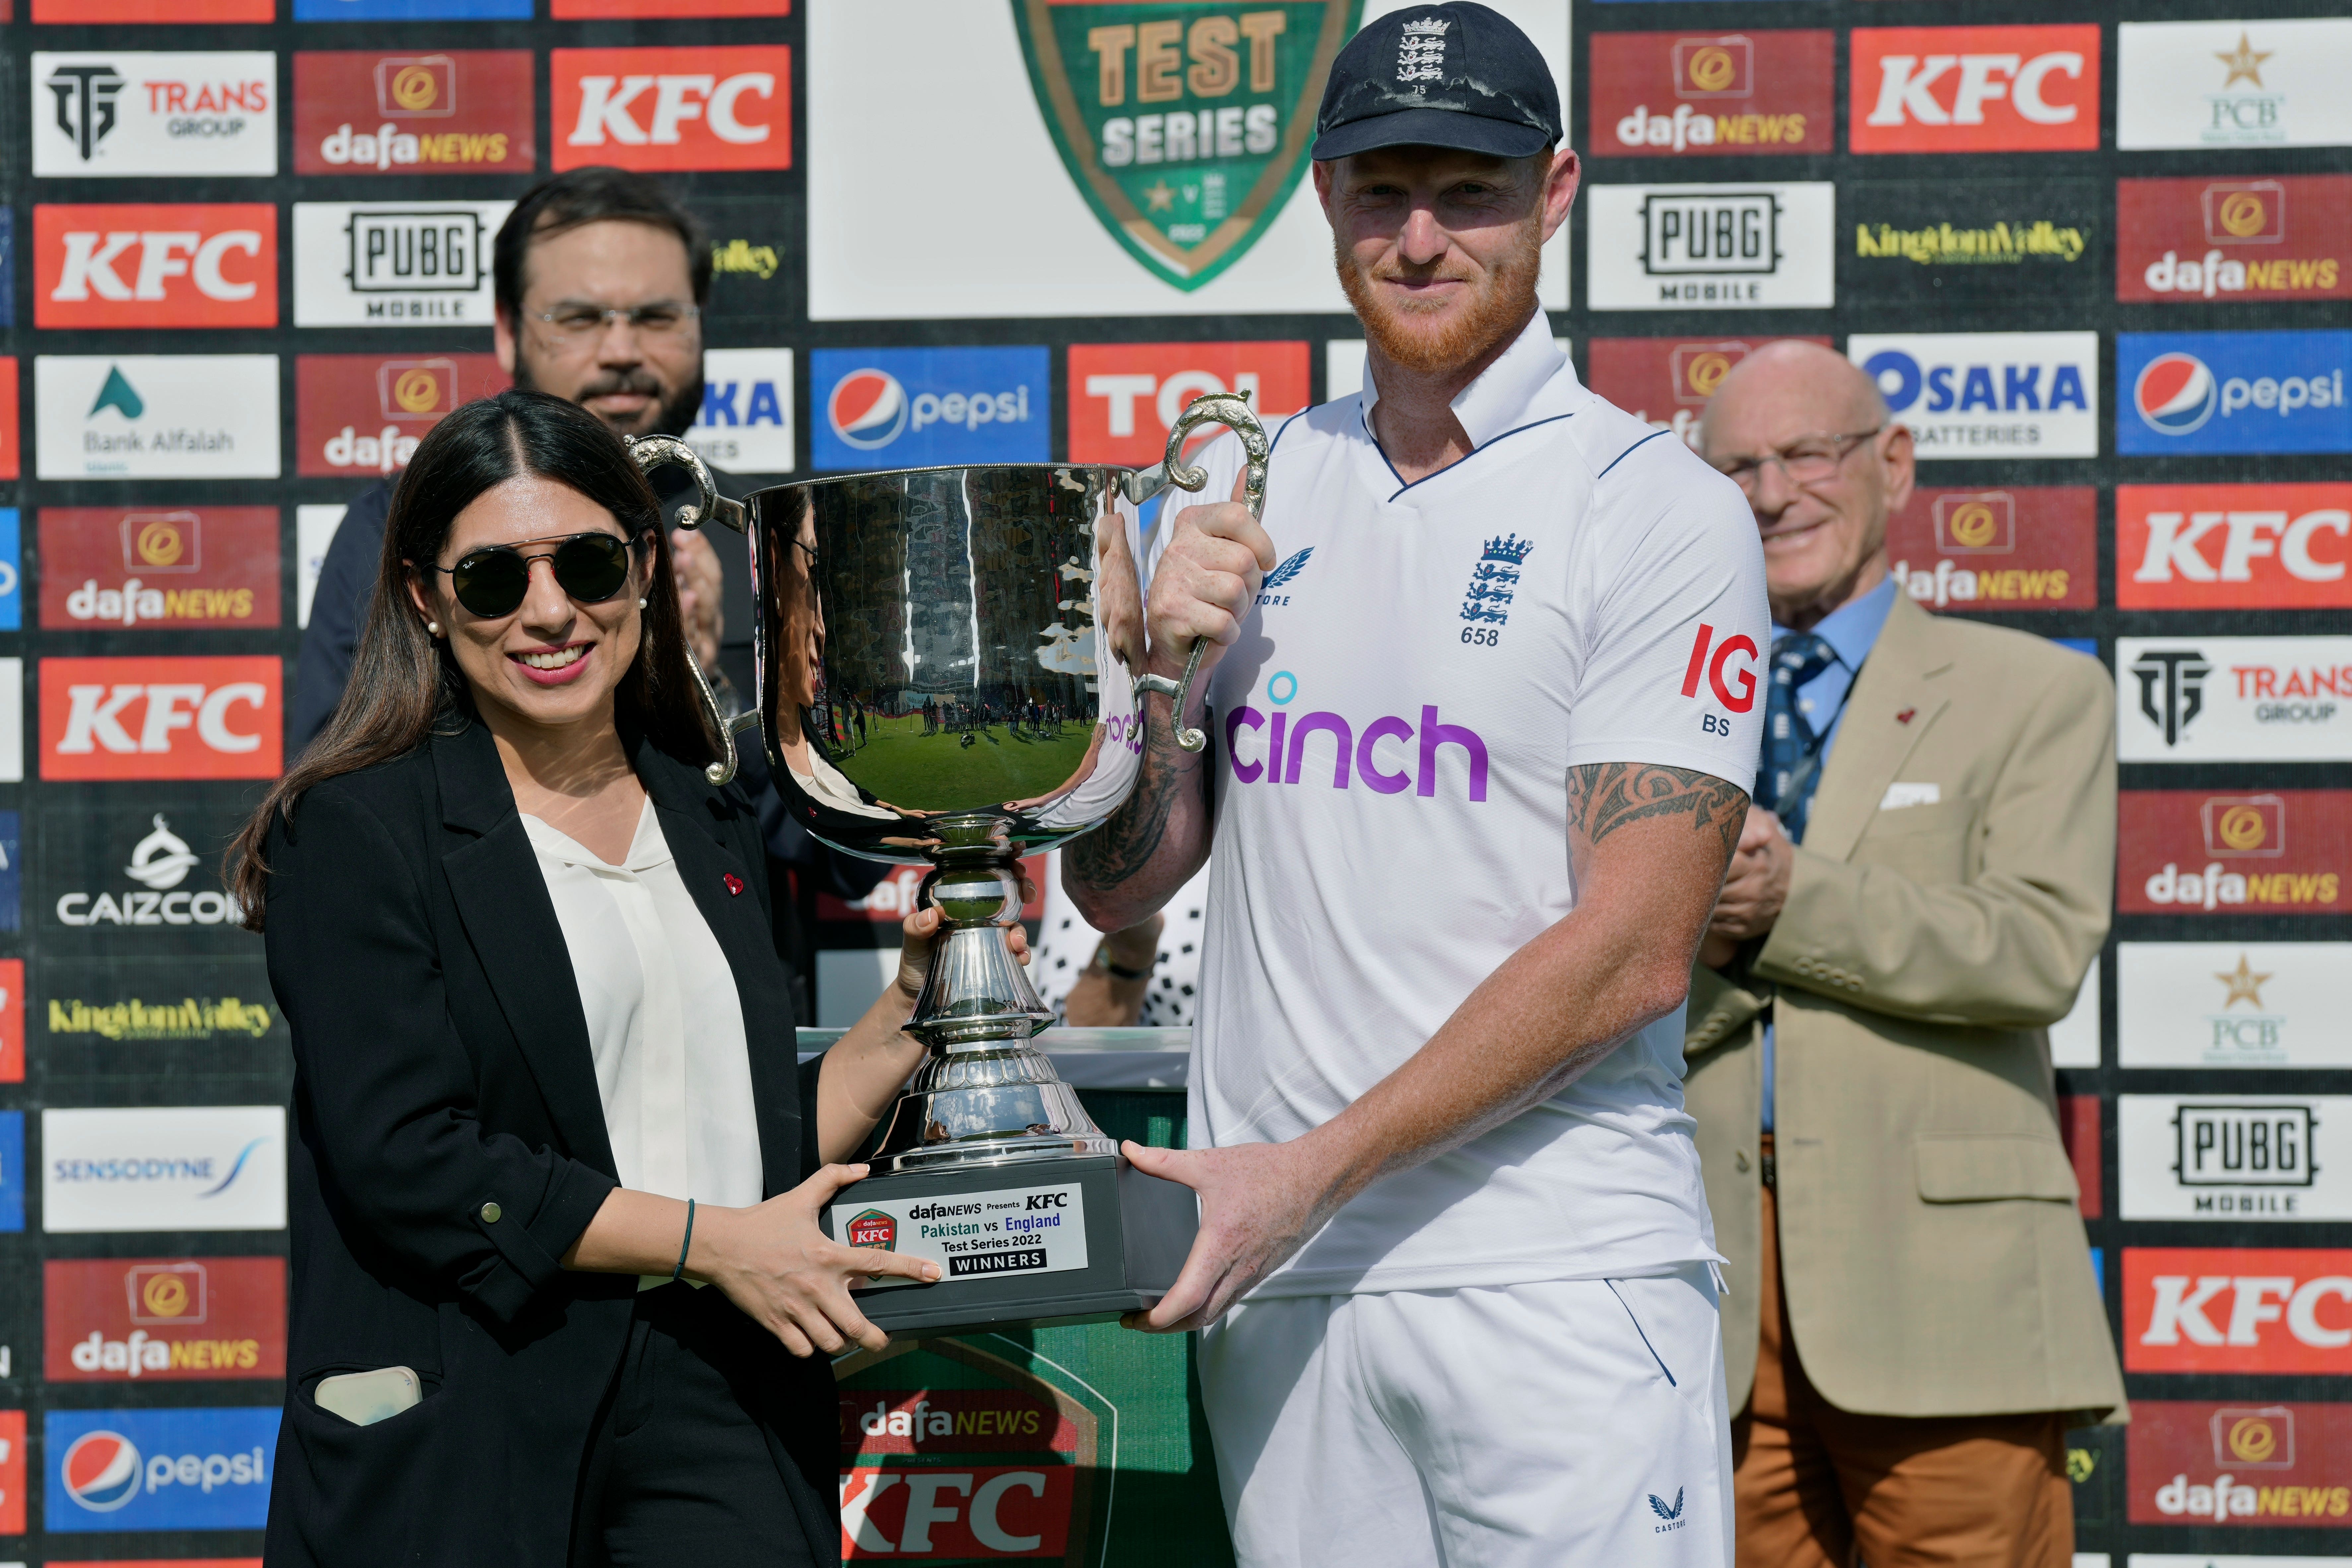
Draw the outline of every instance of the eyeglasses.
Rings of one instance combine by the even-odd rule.
[[[1801,487],[1820,482],[1836,473],[1853,449],[1886,428],[1883,425],[1863,432],[1848,434],[1820,434],[1805,436],[1759,456],[1716,466],[1744,490],[1752,494],[1767,464],[1776,465],[1791,483]]]
[[[589,304],[568,304],[535,315],[560,340],[575,343],[604,333],[616,321],[624,322],[634,331],[656,337],[678,333],[698,320],[700,308],[689,303],[659,301],[634,308],[601,307]]]
[[[633,549],[650,536],[644,531],[627,539],[608,532],[593,531],[553,541],[526,542],[554,544],[551,550],[528,553],[515,545],[499,545],[470,551],[452,568],[432,565],[427,569],[450,574],[455,597],[468,612],[485,618],[500,618],[518,610],[528,595],[531,562],[548,559],[557,584],[574,602],[597,605],[621,593],[631,576]]]

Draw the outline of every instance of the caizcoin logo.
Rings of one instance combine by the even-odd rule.
[[[1222,5],[1116,3],[1101,0],[1014,0],[1015,22],[1033,90],[1064,166],[1107,232],[1155,276],[1187,292],[1198,289],[1238,261],[1269,227],[1307,168],[1315,118],[1333,57],[1358,26],[1362,0]]]

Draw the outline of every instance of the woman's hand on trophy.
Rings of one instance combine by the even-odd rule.
[[[693,1238],[688,1272],[720,1288],[735,1305],[771,1332],[796,1357],[839,1354],[852,1343],[877,1352],[888,1343],[887,1334],[866,1319],[849,1294],[852,1284],[870,1278],[898,1277],[927,1283],[940,1278],[937,1263],[873,1248],[853,1248],[824,1237],[816,1216],[841,1189],[868,1173],[864,1164],[827,1164],[795,1189],[751,1208],[703,1208]]]
[[[923,987],[940,935],[943,917],[936,906],[925,906],[915,910],[903,920],[900,962],[894,987],[899,1002],[911,1010]],[[1026,966],[1032,958],[1025,928],[1017,922],[1006,929],[1007,941],[1018,962]],[[1021,898],[1024,907],[1038,899],[1036,887],[1024,874],[1021,879]]]
[[[1195,641],[1205,638],[1216,646],[1202,659],[1203,670],[1213,664],[1220,648],[1234,641],[1261,580],[1278,562],[1271,537],[1244,502],[1246,469],[1235,479],[1231,500],[1186,508],[1176,515],[1173,534],[1153,574],[1147,613],[1153,673],[1179,674]]]

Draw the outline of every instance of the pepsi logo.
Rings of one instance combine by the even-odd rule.
[[[863,368],[847,374],[835,384],[828,399],[827,413],[833,431],[844,443],[862,450],[887,447],[906,427],[909,401],[901,384],[892,374],[877,369]]]
[[[2215,376],[2202,361],[2186,353],[2174,352],[2158,354],[2141,370],[2134,386],[2134,402],[2142,422],[2161,434],[2181,436],[2201,427],[2214,413],[2219,395]]]
[[[137,1497],[141,1489],[142,1471],[140,1451],[130,1440],[115,1433],[98,1429],[85,1434],[69,1445],[61,1463],[61,1479],[68,1496],[82,1509],[107,1513],[121,1508]]]

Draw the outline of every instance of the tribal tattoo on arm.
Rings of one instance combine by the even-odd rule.
[[[1208,808],[1208,763],[1214,746],[1197,754],[1185,752],[1174,742],[1175,724],[1152,721],[1145,723],[1146,757],[1140,776],[1129,798],[1098,828],[1071,840],[1064,852],[1085,884],[1097,889],[1112,889],[1146,869],[1161,847],[1174,809],[1186,790],[1199,795],[1203,811]]]
[[[1693,819],[1695,831],[1717,835],[1727,863],[1738,845],[1748,802],[1748,794],[1730,783],[1703,772],[1648,764],[1614,763],[1570,768],[1568,774],[1569,824],[1595,845],[1626,824],[1652,817],[1688,814]]]

